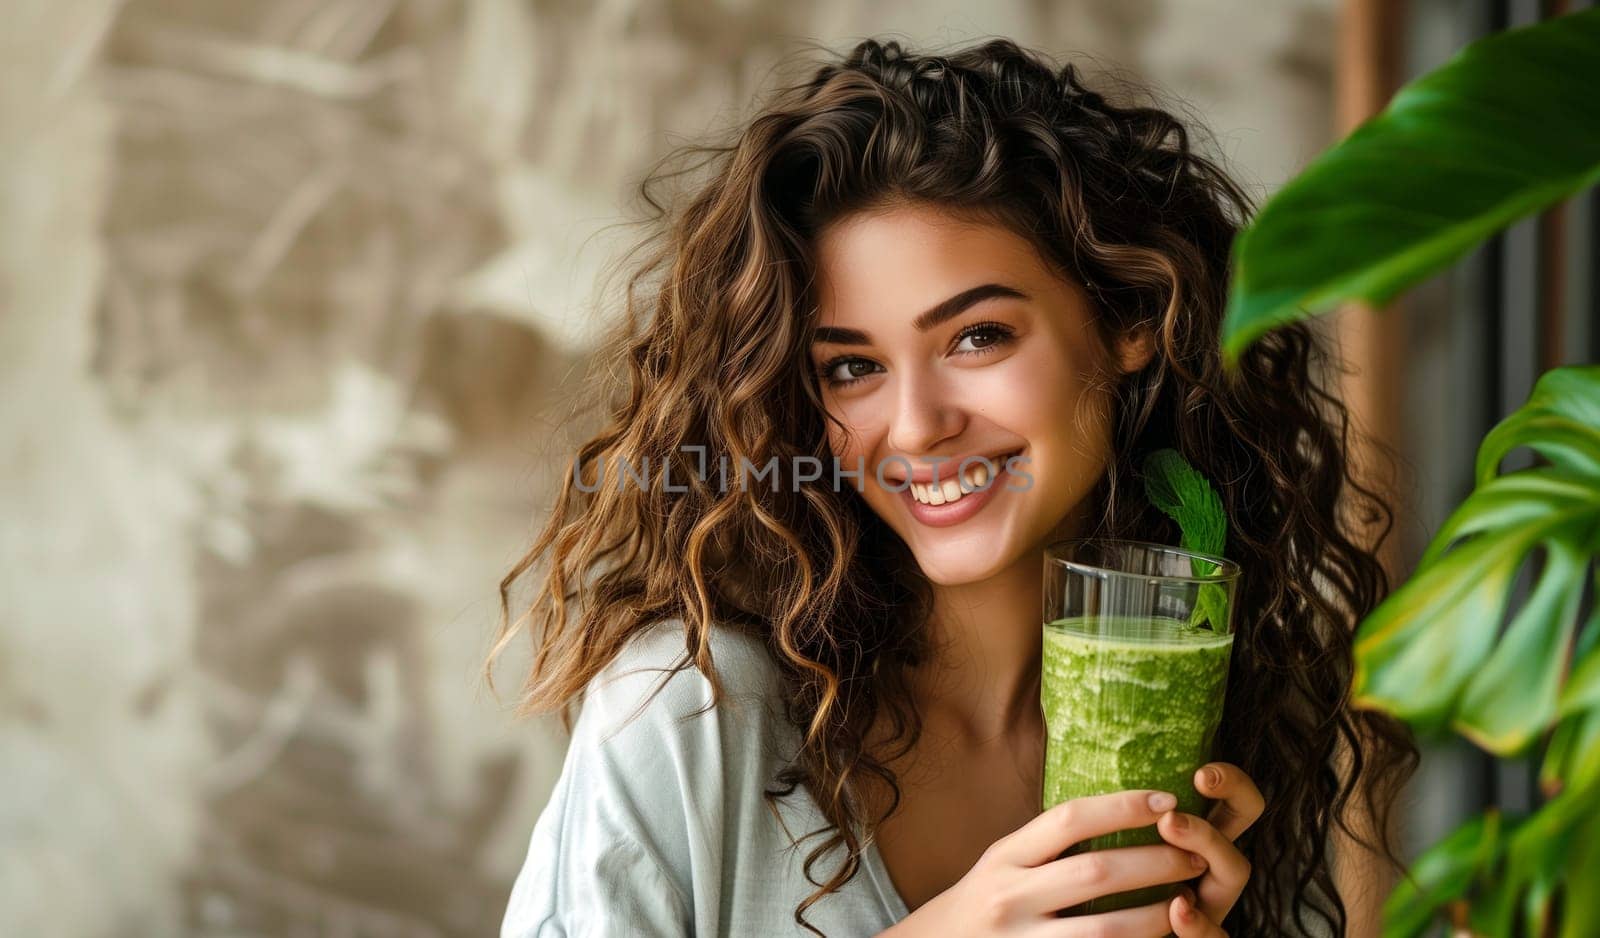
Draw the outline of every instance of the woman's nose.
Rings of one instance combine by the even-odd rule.
[[[893,452],[915,455],[929,453],[942,441],[959,435],[965,425],[965,404],[949,385],[926,371],[918,373],[904,373],[897,390],[887,441]]]

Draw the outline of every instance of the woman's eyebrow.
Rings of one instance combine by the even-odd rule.
[[[1012,298],[1026,300],[1030,298],[1026,293],[1013,287],[996,283],[987,283],[963,291],[939,303],[916,317],[911,325],[919,331],[926,332],[953,318],[979,302],[995,298]],[[818,326],[814,332],[813,343],[827,343],[845,345],[871,345],[870,335],[864,331],[851,328]]]

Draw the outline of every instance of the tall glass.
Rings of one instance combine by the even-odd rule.
[[[1208,803],[1194,789],[1193,773],[1209,760],[1222,711],[1233,638],[1232,619],[1240,568],[1226,559],[1144,542],[1106,539],[1079,539],[1055,543],[1045,551],[1041,702],[1047,734],[1042,806],[1045,810],[1068,799],[1132,789],[1154,789],[1175,793],[1181,811],[1203,815]],[[1069,910],[1072,914],[1107,911],[1171,898],[1177,883],[1108,896]],[[1069,852],[1162,842],[1154,826],[1094,838],[1072,848]]]

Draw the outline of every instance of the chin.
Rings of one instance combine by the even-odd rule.
[[[1009,552],[1003,555],[990,554],[976,557],[968,550],[954,551],[941,549],[933,551],[913,551],[921,572],[932,583],[943,586],[954,586],[980,582],[995,576],[1002,572],[1014,559]]]

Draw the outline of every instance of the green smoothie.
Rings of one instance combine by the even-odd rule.
[[[1211,758],[1211,748],[1221,715],[1233,636],[1170,619],[1079,618],[1056,619],[1044,626],[1041,673],[1041,701],[1047,732],[1042,808],[1047,809],[1067,799],[1131,789],[1154,789],[1175,793],[1181,811],[1204,816],[1205,800],[1193,788],[1192,774]],[[1097,912],[1154,902],[1171,896],[1175,883],[1109,896],[1070,911]],[[1094,838],[1068,852],[1163,842],[1153,826]]]

